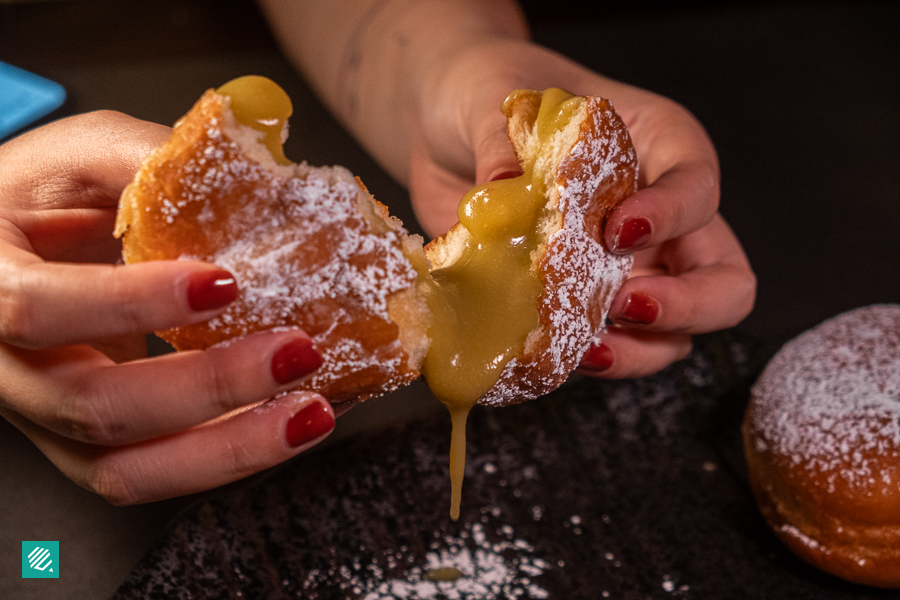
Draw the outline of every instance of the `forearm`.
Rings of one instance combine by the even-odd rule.
[[[524,18],[513,0],[484,1],[480,0],[260,0],[286,52],[341,121],[373,155],[401,182],[407,182],[415,121],[420,122],[429,102],[429,95],[436,93],[450,63],[469,48],[496,38],[526,39],[528,35]]]

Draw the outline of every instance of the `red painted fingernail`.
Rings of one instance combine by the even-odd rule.
[[[236,300],[238,296],[238,288],[234,276],[228,271],[217,269],[204,271],[191,276],[187,290],[188,302],[191,309],[197,312],[201,312],[221,308]]]
[[[612,366],[614,358],[613,351],[605,344],[602,343],[598,345],[592,345],[585,354],[581,361],[580,368],[598,373],[608,369]]]
[[[652,232],[652,228],[650,222],[644,218],[634,218],[623,222],[619,227],[615,237],[614,250],[620,252],[629,251],[638,247],[646,243],[649,239]]]
[[[518,177],[522,175],[522,171],[515,171],[511,170],[509,171],[504,171],[493,176],[489,181],[495,181],[504,179],[508,179]]]
[[[296,339],[286,344],[277,350],[273,356],[271,366],[273,376],[277,383],[283,385],[310,374],[319,368],[323,363],[322,358],[309,339]]]
[[[629,294],[621,314],[616,317],[615,321],[641,325],[647,325],[652,323],[657,319],[659,312],[659,304],[651,297],[645,294],[638,292],[634,292]]]
[[[302,409],[290,417],[286,424],[285,433],[286,442],[290,447],[295,448],[301,446],[319,438],[333,430],[335,426],[335,420],[333,415],[327,408],[324,401],[316,401]]]

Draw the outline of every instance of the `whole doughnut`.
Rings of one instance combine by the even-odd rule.
[[[798,556],[824,571],[853,582],[882,587],[900,588],[900,305],[873,305],[845,313],[826,321],[789,342],[773,357],[754,387],[743,427],[744,443],[752,487],[762,513],[778,537]]]

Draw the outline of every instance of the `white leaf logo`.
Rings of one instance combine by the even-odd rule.
[[[48,570],[53,573],[52,560],[50,557],[50,552],[48,549],[36,546],[28,556],[28,563],[31,568],[40,571]]]

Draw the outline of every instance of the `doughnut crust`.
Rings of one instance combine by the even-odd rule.
[[[123,257],[126,264],[149,260],[186,259],[210,262],[230,271],[237,279],[241,296],[221,314],[204,322],[157,333],[178,350],[205,348],[239,336],[270,329],[300,327],[308,333],[323,357],[324,365],[299,388],[317,391],[335,403],[380,395],[418,378],[418,357],[411,357],[400,342],[399,324],[388,313],[401,311],[417,275],[406,255],[407,233],[344,167],[281,166],[275,163],[252,129],[235,123],[226,98],[210,89],[174,127],[172,136],[145,161],[132,184],[122,193],[115,234],[123,237]]]
[[[115,234],[123,237],[123,256],[126,264],[148,260],[185,259],[211,262],[235,274],[241,297],[221,314],[205,322],[158,333],[178,350],[203,348],[258,331],[297,326],[308,333],[325,360],[322,368],[298,387],[319,392],[334,403],[359,401],[388,392],[417,378],[430,342],[431,313],[416,285],[432,271],[455,260],[468,232],[458,225],[423,248],[421,238],[409,235],[345,168],[277,165],[252,129],[234,121],[228,98],[210,89],[175,126],[171,139],[149,157],[121,198]],[[602,241],[603,222],[611,209],[637,190],[637,159],[625,126],[606,99],[581,97],[574,117],[537,156],[535,121],[541,99],[540,92],[521,93],[505,107],[509,137],[522,163],[539,163],[549,185],[539,226],[542,242],[533,254],[531,268],[538,273],[544,288],[539,300],[540,325],[528,335],[524,351],[505,366],[497,383],[478,401],[486,405],[506,405],[541,396],[562,384],[602,329],[614,294],[629,273],[633,258],[609,253]]]
[[[814,566],[849,581],[880,587],[900,588],[900,305],[875,305],[845,313],[827,321],[785,345],[771,361],[752,390],[752,397],[742,430],[752,487],[762,513],[778,537],[795,553]]]
[[[535,123],[541,100],[540,92],[516,94],[505,108],[508,119],[507,132],[523,167],[530,161],[547,164],[548,191],[544,217],[538,227],[545,232],[546,240],[532,258],[532,268],[538,271],[545,288],[539,300],[540,327],[528,336],[523,354],[508,363],[494,387],[478,401],[484,405],[509,405],[538,397],[558,388],[578,365],[584,354],[602,330],[615,293],[630,273],[633,256],[609,253],[603,240],[605,219],[614,207],[637,191],[638,162],[627,129],[609,101],[598,97],[582,97],[579,109],[566,128],[556,134],[549,152],[539,155]],[[434,247],[438,239],[425,249],[433,265],[439,264]]]

